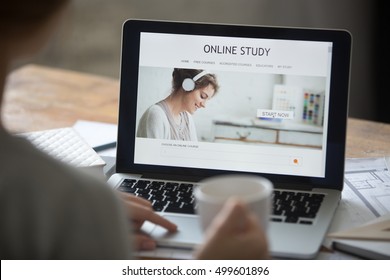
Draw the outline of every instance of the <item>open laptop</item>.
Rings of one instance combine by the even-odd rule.
[[[162,228],[146,222],[143,229],[157,240],[160,246],[191,248],[202,242],[203,236],[193,204],[192,190],[200,179],[221,174],[255,174],[266,177],[273,182],[275,189],[273,200],[275,204],[268,233],[272,257],[309,259],[316,257],[339,202],[343,185],[351,44],[351,36],[347,31],[335,30],[211,24],[140,20],[127,20],[123,26],[116,173],[110,177],[109,182],[113,187],[151,200],[155,209],[179,226],[179,233],[169,234]],[[137,131],[141,117],[150,106],[165,98],[171,93],[173,68],[184,69],[198,69],[201,74],[190,78],[196,83],[202,75],[213,74],[217,77],[219,88],[218,94],[206,102],[208,107],[197,110],[192,116],[196,129],[197,141],[187,141],[142,137],[137,137]],[[314,204],[299,207],[298,202],[308,199],[314,200]]]

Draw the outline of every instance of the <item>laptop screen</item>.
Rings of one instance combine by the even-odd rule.
[[[326,181],[331,172],[330,162],[343,159],[345,147],[345,128],[347,108],[349,53],[344,53],[348,58],[340,62],[340,39],[336,40],[330,34],[344,32],[311,30],[239,26],[231,29],[222,26],[194,24],[139,21],[129,22],[129,32],[124,27],[122,57],[121,90],[118,143],[119,168],[155,172],[199,174],[211,175],[216,173],[239,172],[262,174],[275,178],[305,178],[309,180]],[[345,81],[335,81],[333,71],[343,74]],[[132,37],[132,45],[127,45],[126,37]],[[343,163],[335,167],[343,171]],[[195,26],[194,30],[185,25]],[[336,66],[345,68],[336,70]]]

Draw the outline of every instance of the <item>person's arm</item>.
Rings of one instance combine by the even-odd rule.
[[[198,259],[269,259],[268,249],[268,245],[265,233],[254,216],[240,200],[230,199],[225,205],[218,215],[215,218],[206,232],[205,237],[205,241],[196,251],[194,256]]]
[[[87,177],[83,178],[79,177],[80,181],[74,179],[74,184],[67,187],[71,190],[63,194],[63,202],[58,204],[64,208],[58,207],[58,211],[64,211],[61,215],[58,228],[59,236],[58,251],[61,258],[68,259],[124,259],[135,258],[132,251],[134,238],[131,232],[132,229],[128,222],[125,208],[120,200],[112,189],[101,182]]]

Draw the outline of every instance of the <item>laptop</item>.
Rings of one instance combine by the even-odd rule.
[[[131,19],[123,23],[122,38],[119,111],[117,143],[116,172],[107,180],[114,188],[140,196],[151,201],[155,210],[178,225],[179,232],[171,234],[161,227],[146,222],[142,229],[156,239],[159,246],[177,248],[193,248],[202,242],[203,238],[192,193],[202,179],[223,174],[250,174],[268,178],[274,183],[273,207],[268,234],[271,256],[278,258],[311,259],[317,255],[340,200],[343,185],[351,46],[351,35],[345,30],[336,30],[176,22]],[[139,135],[141,120],[146,111],[152,106],[167,98],[172,92],[174,71],[189,74],[191,69],[195,74],[187,78],[194,84],[192,88],[186,89],[188,96],[198,89],[194,86],[204,78],[215,78],[218,84],[218,93],[207,97],[207,106],[196,105],[196,111],[186,113],[196,132],[196,139],[172,138],[172,132]],[[160,125],[167,116],[162,115],[159,107],[160,116],[154,119]],[[189,86],[183,84],[176,90],[183,90]],[[154,124],[149,129],[164,129]]]

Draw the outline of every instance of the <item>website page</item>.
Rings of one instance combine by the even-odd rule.
[[[182,35],[154,33],[141,33],[140,48],[135,154],[134,162],[140,164],[201,168],[223,170],[320,177],[325,176],[325,164],[332,43],[322,42],[204,36]]]

